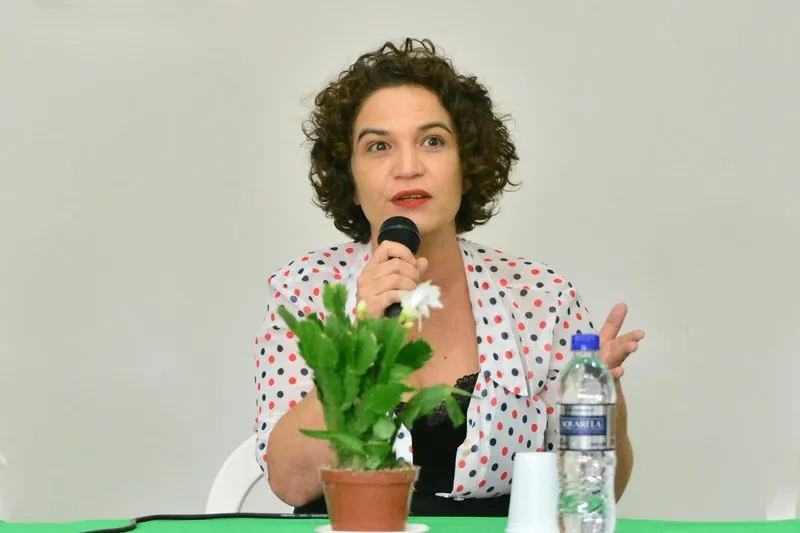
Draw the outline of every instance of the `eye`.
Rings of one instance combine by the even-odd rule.
[[[431,136],[426,138],[423,142],[424,145],[430,147],[439,147],[444,145],[445,141],[441,137],[437,136]]]
[[[386,142],[382,141],[375,141],[377,142],[370,143],[366,149],[370,152],[383,151],[387,149],[388,149],[388,144]]]

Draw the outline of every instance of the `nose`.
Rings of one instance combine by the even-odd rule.
[[[424,168],[420,155],[414,146],[408,146],[397,150],[397,155],[395,163],[395,177],[402,179],[410,179],[422,175]]]

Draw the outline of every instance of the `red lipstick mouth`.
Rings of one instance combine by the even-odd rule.
[[[428,199],[432,196],[426,191],[421,189],[415,189],[413,190],[408,190],[399,192],[392,197],[392,201],[412,200],[423,199]]]

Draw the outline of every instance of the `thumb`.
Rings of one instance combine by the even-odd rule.
[[[423,257],[417,258],[417,262],[416,266],[421,278],[424,277],[428,269],[429,263],[427,259]]]

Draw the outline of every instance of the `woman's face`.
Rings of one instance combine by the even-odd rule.
[[[415,86],[399,86],[378,90],[366,99],[355,120],[351,166],[356,188],[356,203],[361,206],[375,237],[384,220],[392,216],[403,215],[414,221],[423,236],[442,233],[455,233],[455,218],[461,202],[463,180],[460,166],[458,145],[452,120],[436,95],[427,89]]]

